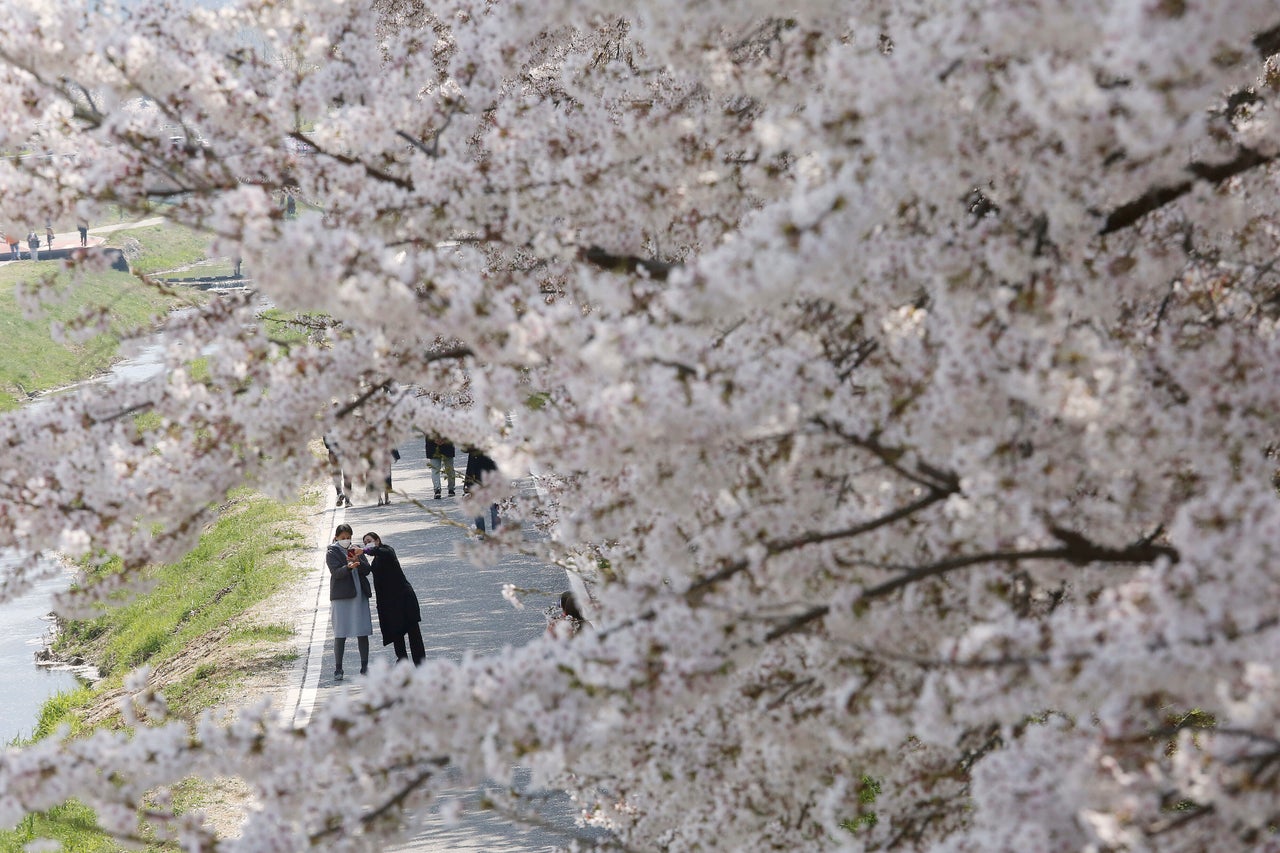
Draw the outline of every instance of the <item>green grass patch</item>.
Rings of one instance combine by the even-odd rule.
[[[328,325],[328,320],[319,315],[290,313],[271,308],[265,310],[258,316],[268,337],[287,351],[292,347],[306,344],[314,332]]]
[[[860,805],[859,814],[854,817],[841,821],[840,826],[850,833],[856,833],[861,829],[873,827],[878,823],[878,816],[876,812],[870,809],[882,791],[881,782],[873,777],[864,774],[861,778],[858,788],[858,797]]]
[[[167,280],[178,281],[212,278],[228,278],[233,276],[235,272],[235,266],[232,260],[224,258],[201,262],[192,268],[178,270],[164,276]]]
[[[202,664],[187,677],[177,682],[166,685],[163,692],[167,702],[173,707],[193,708],[202,707],[211,707],[227,701],[233,697],[234,679],[231,672],[221,672],[216,665]]]
[[[298,503],[285,506],[246,489],[232,493],[193,551],[176,564],[151,566],[147,571],[154,588],[121,607],[105,608],[99,617],[65,623],[54,645],[59,654],[81,656],[96,662],[106,677],[95,686],[52,697],[44,706],[32,740],[48,737],[66,722],[73,737],[89,733],[78,714],[106,700],[101,694],[120,688],[124,674],[136,664],[149,663],[155,670],[172,714],[190,720],[209,707],[239,698],[236,686],[252,669],[279,671],[298,658],[295,650],[280,643],[294,636],[292,628],[281,624],[235,624],[247,611],[303,572],[290,559],[292,551],[311,547],[307,537],[298,531],[304,513],[320,503],[320,493],[312,489]],[[96,829],[94,811],[71,800],[44,813],[28,815],[15,830],[0,832],[0,853],[16,853],[37,837],[60,840],[65,850],[89,853],[120,850],[120,844]],[[217,785],[191,778],[172,787],[174,803],[179,812],[201,807],[219,795]],[[193,647],[212,644],[222,653],[197,662],[186,674],[164,683],[162,673],[182,671],[189,658],[178,659]],[[120,572],[119,562],[109,562],[89,572],[92,579]],[[146,851],[168,851],[175,848],[151,843]],[[117,725],[118,717],[99,725]]]
[[[294,578],[296,572],[280,554],[291,549],[305,547],[304,537],[287,527],[293,516],[290,508],[243,489],[229,496],[229,504],[205,533],[194,550],[176,564],[150,567],[147,572],[156,585],[150,592],[122,607],[109,609],[96,619],[68,624],[57,638],[58,652],[95,658],[108,681],[145,662],[157,667],[173,657],[196,638],[229,621]],[[101,646],[96,655],[79,646],[90,633],[98,635]],[[96,571],[107,574],[120,570],[112,561]],[[267,535],[274,524],[282,527],[277,534]]]
[[[66,271],[57,271],[53,279],[53,290],[61,301],[47,306],[45,318],[25,319],[15,296],[20,283],[53,272],[57,269],[42,262],[17,262],[0,267],[0,338],[5,344],[0,360],[0,411],[12,409],[28,394],[62,387],[106,370],[118,355],[121,338],[153,328],[180,299],[163,294],[126,273],[111,271],[87,274],[75,279]],[[53,341],[49,323],[73,324],[80,317],[92,314],[108,315],[107,331],[81,343],[65,345]]]
[[[25,845],[39,838],[55,838],[61,842],[64,850],[76,853],[113,853],[122,849],[116,841],[96,828],[96,816],[93,810],[76,801],[69,801],[42,813],[30,814],[13,830],[0,831],[0,852],[5,853],[21,853]]]
[[[230,639],[237,641],[255,642],[259,641],[276,642],[289,640],[295,636],[295,631],[287,625],[274,624],[270,625],[242,626],[232,630]]]
[[[147,274],[174,269],[201,261],[209,257],[210,235],[181,225],[166,222],[160,224],[111,232],[107,237],[107,245],[125,250],[128,258],[136,240],[138,255],[130,258],[131,269],[135,272]]]
[[[87,687],[82,687],[76,690],[56,694],[45,702],[41,709],[39,717],[31,738],[33,742],[43,739],[54,733],[63,722],[67,724],[73,736],[81,731],[83,727],[76,711],[88,705],[94,697],[94,689]]]

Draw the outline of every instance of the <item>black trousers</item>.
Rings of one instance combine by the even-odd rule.
[[[407,631],[409,651],[412,655],[412,659],[415,666],[419,665],[425,658],[425,648],[419,625],[418,623],[412,623]],[[410,654],[406,651],[405,637],[401,635],[393,641],[393,649],[398,660],[406,659]]]
[[[357,642],[361,666],[362,675],[367,669],[369,657],[369,636],[357,637]],[[336,637],[334,642],[336,665],[335,672],[342,672],[346,641],[346,637]]]

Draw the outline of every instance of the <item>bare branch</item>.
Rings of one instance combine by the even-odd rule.
[[[318,147],[315,142],[298,131],[291,131],[289,137],[309,147],[317,154],[327,157],[345,165],[361,167],[369,177],[379,181],[390,183],[401,189],[408,191],[414,191],[414,185],[411,180],[393,175],[378,169],[358,159],[345,155],[327,151]]]
[[[1131,226],[1150,213],[1182,197],[1191,191],[1197,179],[1213,184],[1217,184],[1275,160],[1275,155],[1264,155],[1242,145],[1238,150],[1236,157],[1225,163],[1215,164],[1192,161],[1185,169],[1193,178],[1170,186],[1154,187],[1135,200],[1120,206],[1106,215],[1098,235],[1107,235]]]
[[[642,269],[650,279],[665,281],[672,270],[680,268],[683,264],[651,260],[629,255],[616,255],[598,246],[591,246],[580,256],[589,263],[608,271],[633,274]]]
[[[1181,557],[1175,548],[1154,544],[1149,537],[1119,549],[1095,544],[1079,534],[1056,527],[1051,531],[1063,543],[1062,547],[1033,549],[1018,551],[999,551],[957,556],[952,558],[912,569],[891,580],[865,590],[862,595],[863,600],[885,596],[916,581],[945,574],[965,567],[988,562],[1020,562],[1032,560],[1063,560],[1077,566],[1082,566],[1098,562],[1124,564],[1150,563],[1164,556],[1176,563]]]

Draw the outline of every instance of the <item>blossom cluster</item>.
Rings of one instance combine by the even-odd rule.
[[[194,815],[148,818],[189,850],[378,849],[449,783],[441,768],[503,782],[517,762],[579,799],[581,816],[626,849],[1277,850],[1280,726],[1276,458],[1280,372],[1276,101],[1280,16],[1267,2],[905,0],[793,4],[589,0],[364,4],[324,0],[248,0],[214,9],[162,2],[30,9],[5,0],[0,38],[1,150],[36,154],[0,160],[0,219],[153,211],[215,235],[217,252],[243,257],[259,293],[280,309],[334,317],[304,346],[275,342],[251,298],[224,298],[169,320],[165,374],[142,384],[85,389],[0,418],[0,524],[22,548],[123,556],[122,585],[146,562],[184,554],[226,491],[245,483],[286,495],[321,470],[307,443],[328,433],[372,472],[386,449],[418,430],[489,448],[505,471],[536,470],[546,489],[511,495],[514,516],[547,525],[543,556],[579,574],[594,595],[593,632],[543,639],[501,658],[430,663],[374,678],[361,698],[332,702],[296,731],[262,707],[189,725],[170,720],[140,680],[134,730],[39,743],[0,761],[0,818],[6,823],[75,795],[126,838],[145,796],[191,775],[241,777],[258,796],[238,838],[215,840]],[[520,547],[512,527],[484,548]],[[56,296],[33,284],[28,307]]]

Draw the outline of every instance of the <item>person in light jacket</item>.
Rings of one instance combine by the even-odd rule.
[[[416,593],[404,573],[395,551],[391,546],[384,544],[378,534],[371,531],[363,536],[364,554],[371,562],[377,612],[384,646],[392,644],[398,661],[408,658],[410,652],[415,666],[419,665],[425,657],[425,648],[419,625],[421,619],[420,606]],[[408,639],[408,650],[406,650],[406,635]]]
[[[326,551],[326,565],[330,573],[330,596],[333,628],[335,639],[335,681],[342,681],[344,677],[343,665],[346,638],[357,637],[362,675],[367,673],[369,653],[369,638],[373,630],[369,604],[372,593],[368,578],[372,568],[360,548],[352,546],[352,528],[346,523],[337,526],[333,541]]]
[[[456,471],[454,464],[455,447],[452,443],[435,435],[430,435],[425,437],[425,456],[429,463],[434,491],[434,499],[441,500],[441,469],[446,470],[449,496],[455,496]]]
[[[322,437],[324,446],[327,452],[331,476],[335,487],[336,497],[336,506],[341,507],[345,504],[348,507],[352,506],[350,498],[351,486],[351,477],[344,471],[339,454],[339,444],[336,438],[327,434]]]

